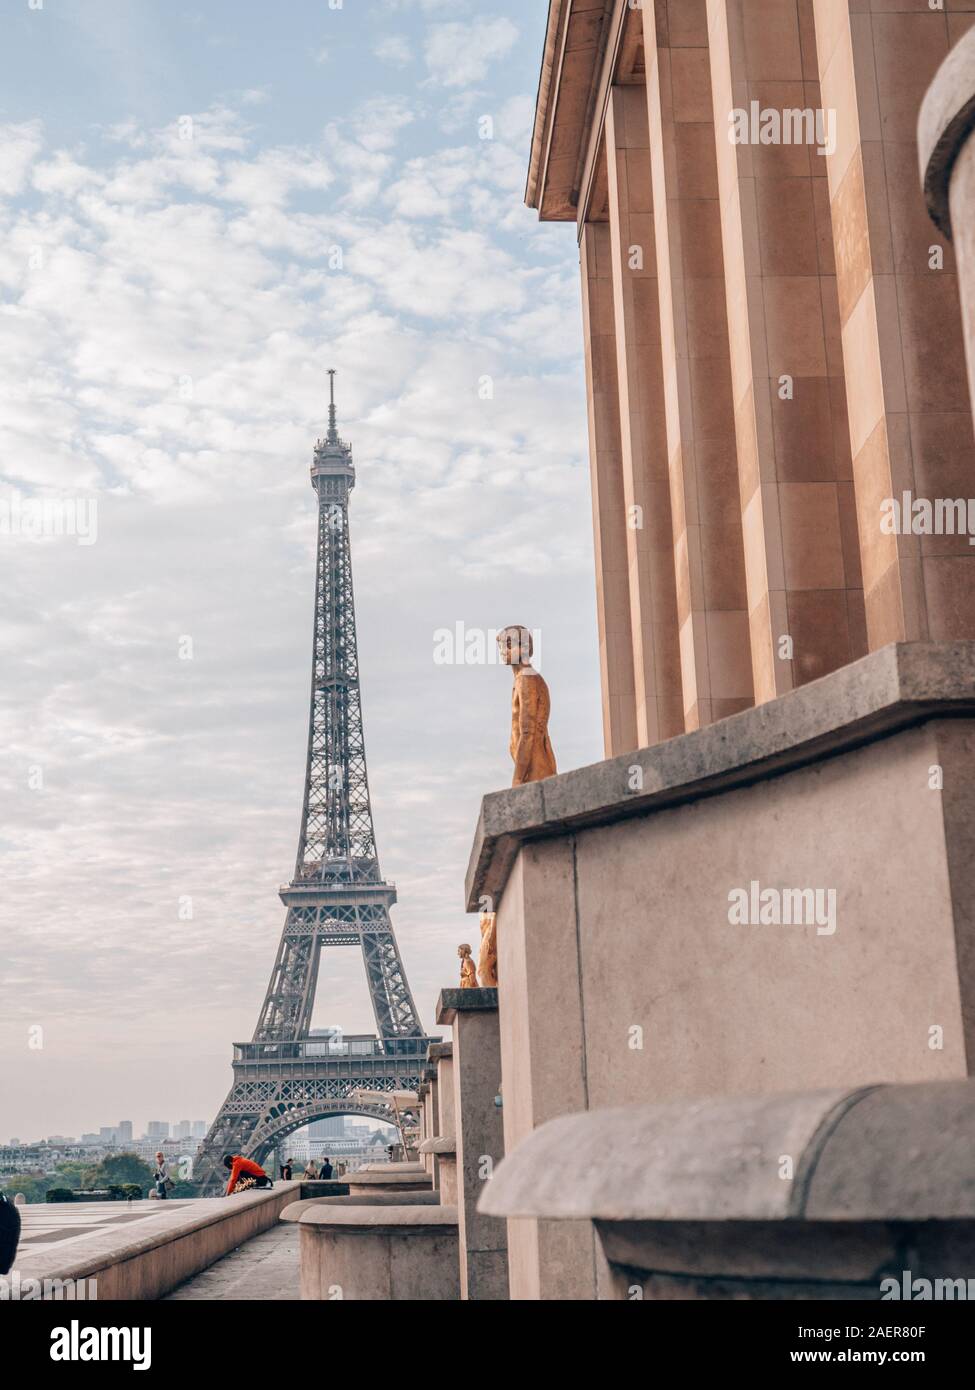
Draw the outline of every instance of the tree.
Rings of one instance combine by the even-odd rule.
[[[4,1175],[2,1191],[12,1201],[15,1196],[22,1193],[28,1203],[44,1202],[46,1198],[46,1192],[50,1187],[63,1185],[59,1180],[33,1174]]]
[[[131,1184],[137,1185],[143,1189],[147,1189],[152,1185],[153,1169],[135,1154],[125,1153],[106,1157],[91,1172],[92,1181],[85,1186],[101,1188]]]
[[[56,1165],[54,1178],[47,1179],[47,1185],[75,1189],[90,1188],[96,1185],[92,1179],[95,1169],[93,1165],[76,1160],[63,1160]]]

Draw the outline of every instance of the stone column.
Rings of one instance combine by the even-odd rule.
[[[813,0],[823,105],[836,114],[837,145],[827,161],[840,301],[840,311],[870,649],[895,641],[943,640],[975,634],[975,553],[963,536],[884,533],[880,524],[886,500],[966,498],[971,492],[973,435],[954,256],[948,238],[933,232],[917,182],[917,120],[924,93],[940,63],[974,18],[950,1],[938,11],[925,3],[863,6],[855,0]]]
[[[936,226],[953,245],[957,264],[971,401],[975,402],[975,215],[975,141],[971,139],[975,123],[975,30],[971,30],[955,47],[941,66],[923,102],[919,123],[919,149],[922,181],[928,209]]]
[[[629,100],[621,87],[611,91],[605,137],[623,475],[638,742],[643,746],[670,738],[684,730],[677,623],[677,607],[665,421],[646,103]]]
[[[437,1101],[436,1123],[438,1139],[456,1140],[455,1089],[453,1074],[453,1045],[451,1041],[431,1045],[428,1050],[428,1059],[436,1069],[437,1077],[436,1093]],[[434,1187],[440,1194],[440,1201],[451,1206],[456,1200],[455,1152],[452,1148],[434,1148],[432,1155],[434,1163]]]
[[[504,1151],[502,1116],[496,1101],[502,1084],[497,989],[447,989],[440,994],[436,1022],[453,1028],[459,1243],[461,1299],[468,1300],[503,1300],[508,1298],[507,1224],[478,1210],[478,1201]]]
[[[667,5],[648,0],[642,10],[647,86],[623,89],[625,104],[648,102],[653,207],[657,258],[666,423],[672,505],[685,729],[691,730],[751,706],[753,694],[733,402],[704,0],[687,0],[680,6],[681,26],[671,30]]]
[[[717,155],[741,499],[756,702],[761,703],[839,668],[867,652],[847,424],[837,287],[833,257],[825,158],[816,151],[816,111],[820,105],[815,37],[809,7],[796,0],[706,0],[715,142]],[[745,128],[731,124],[735,111],[744,114]]]
[[[421,1142],[439,1137],[439,1117],[437,1099],[437,1072],[435,1066],[429,1066],[424,1069],[418,1094],[421,1105]],[[435,1179],[435,1165],[433,1153],[427,1150],[423,1155],[424,1166],[431,1177]]]
[[[581,241],[581,260],[585,363],[588,398],[589,437],[604,738],[606,756],[610,757],[638,747],[626,521],[620,435],[620,422],[610,232],[607,223],[585,223]]]

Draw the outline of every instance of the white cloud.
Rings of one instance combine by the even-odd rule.
[[[89,1125],[96,1084],[113,1108],[135,1109],[148,1091],[161,1112],[213,1113],[228,1076],[229,1042],[251,1032],[284,915],[274,892],[292,862],[306,733],[314,522],[307,464],[326,417],[325,366],[339,366],[340,425],[356,446],[353,542],[370,776],[383,869],[400,884],[394,922],[425,1023],[462,924],[460,889],[481,792],[510,781],[504,726],[509,683],[498,669],[433,667],[433,633],[437,627],[527,621],[544,629],[557,753],[565,767],[600,756],[596,658],[580,675],[580,649],[594,650],[591,548],[577,284],[570,255],[553,255],[550,234],[521,209],[517,111],[498,117],[496,139],[402,153],[400,134],[424,118],[417,105],[389,98],[365,103],[316,142],[277,145],[223,107],[193,116],[194,139],[181,142],[176,122],[116,126],[98,150],[41,148],[35,128],[18,187],[31,172],[31,197],[0,206],[0,485],[97,499],[98,544],[23,544],[5,554],[0,650],[11,653],[1,688],[0,932],[9,943],[0,1000],[0,1049],[9,1127],[52,1103],[36,1100],[37,1074],[21,1065],[25,1023],[44,1023],[46,1094],[70,1097],[48,1128]],[[329,1009],[354,1032],[373,1026],[343,991]],[[193,897],[193,922],[177,920],[177,899]],[[28,789],[28,767],[43,767],[44,792]],[[177,660],[182,635],[193,637],[194,660]],[[331,247],[342,247],[343,268],[328,266]]]
[[[0,196],[10,197],[20,192],[25,185],[29,168],[41,149],[42,143],[42,127],[38,120],[19,123],[0,124]]]
[[[517,40],[519,31],[516,25],[505,16],[492,19],[479,18],[468,22],[459,21],[431,24],[425,46],[425,59],[432,80],[448,87],[460,87],[483,80],[492,64],[509,53]]]
[[[388,34],[383,37],[374,47],[373,51],[380,60],[396,67],[402,68],[408,66],[414,57],[411,45],[404,35]]]
[[[415,121],[415,112],[403,98],[388,96],[373,99],[362,104],[352,120],[351,125],[356,139],[363,148],[371,152],[389,150],[396,144],[401,132]]]

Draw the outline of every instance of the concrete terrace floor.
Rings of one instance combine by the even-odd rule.
[[[166,1295],[164,1300],[192,1300],[267,1301],[300,1299],[299,1277],[298,1228],[295,1223],[284,1222],[253,1238]]]

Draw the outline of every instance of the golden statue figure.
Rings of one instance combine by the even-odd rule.
[[[472,947],[468,944],[463,944],[458,947],[457,954],[461,961],[461,969],[460,988],[478,988],[478,980],[472,956]]]
[[[494,988],[498,986],[497,965],[496,914],[492,912],[482,912],[480,918],[481,941],[477,971],[482,988]]]
[[[533,643],[530,631],[524,627],[514,626],[502,629],[497,638],[503,663],[513,667],[514,677],[510,752],[514,765],[513,787],[555,775],[557,771],[555,758],[548,734],[548,723],[550,711],[550,694],[545,680],[532,666]]]

